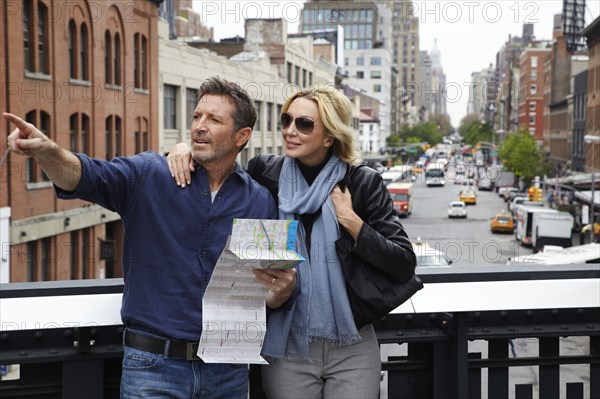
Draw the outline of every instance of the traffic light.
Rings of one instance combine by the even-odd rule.
[[[535,195],[536,190],[535,187],[531,186],[528,190],[528,200],[530,201],[534,201]]]
[[[542,200],[542,189],[540,188],[536,188],[535,191],[535,196],[534,201],[539,202],[543,201]]]

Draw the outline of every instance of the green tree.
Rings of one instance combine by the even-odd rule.
[[[455,130],[451,124],[450,118],[448,114],[436,113],[431,117],[431,121],[437,126],[442,136],[447,136],[455,132]]]
[[[386,144],[387,148],[396,148],[401,146],[401,141],[400,136],[399,136],[395,134],[390,134],[386,139]]]
[[[442,135],[436,124],[432,121],[428,121],[428,122],[417,124],[411,127],[406,128],[404,133],[407,138],[406,141],[407,142],[413,138],[416,138],[416,141],[411,142],[428,142],[432,146],[436,145],[442,141]]]
[[[485,122],[481,122],[478,120],[474,120],[466,124],[460,126],[459,131],[462,137],[464,142],[471,145],[475,145],[479,142],[484,141],[493,141],[493,136],[494,132],[492,127],[489,123]]]
[[[515,173],[515,175],[521,177],[527,182],[532,181],[535,176],[542,176],[550,172],[551,166],[544,154],[537,147],[534,138],[522,129],[517,132],[509,134],[500,147],[498,152],[498,156],[504,166]]]
[[[474,121],[479,121],[479,116],[476,114],[469,114],[464,117],[461,120],[459,127],[459,133],[464,127],[465,126],[470,124]]]

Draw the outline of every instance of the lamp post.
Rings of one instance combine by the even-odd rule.
[[[592,144],[592,155],[591,178],[591,190],[590,213],[590,226],[591,242],[594,242],[594,230],[595,224],[594,226],[595,191],[595,181],[594,177],[595,167],[595,152],[593,147],[593,143],[600,143],[600,136],[586,135],[584,137],[584,142],[587,144]]]

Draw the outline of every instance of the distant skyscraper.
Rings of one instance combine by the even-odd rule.
[[[378,7],[380,2],[366,1],[311,1],[305,3],[300,24],[300,33],[313,34],[317,31],[335,29],[340,25],[343,30],[343,41],[344,61],[343,68],[347,75],[342,83],[359,89],[376,98],[380,102],[378,115],[372,116],[380,121],[380,136],[377,143],[369,148],[376,150],[385,146],[387,136],[392,133],[391,124],[391,102],[392,73],[393,69],[390,51],[384,44],[385,34],[390,25],[385,23]]]
[[[420,56],[419,19],[414,14],[414,8],[411,1],[397,1],[383,2],[392,16],[391,42],[392,60],[397,67],[398,97],[398,106],[399,110],[398,121],[399,126],[411,125],[417,122],[420,107],[423,102],[422,95],[420,88],[422,81],[420,74]]]
[[[441,61],[441,53],[437,45],[437,39],[435,39],[433,48],[431,52],[432,72],[432,87],[430,88],[431,92],[423,93],[434,95],[433,108],[433,114],[446,114],[446,97],[445,93],[446,83],[446,77],[444,73]]]

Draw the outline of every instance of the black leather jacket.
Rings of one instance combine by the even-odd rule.
[[[356,242],[342,227],[341,236],[336,245],[340,259],[344,258],[347,252],[354,254],[351,258],[355,262],[363,262],[372,267],[376,267],[389,276],[391,280],[402,283],[407,282],[414,274],[416,259],[412,246],[395,210],[391,199],[384,184],[380,173],[361,164],[361,166],[351,166],[342,184],[348,186],[352,195],[353,210],[359,215],[364,222]],[[264,186],[268,188],[277,204],[279,177],[283,164],[284,156],[262,154],[250,160],[246,169],[254,179]]]

